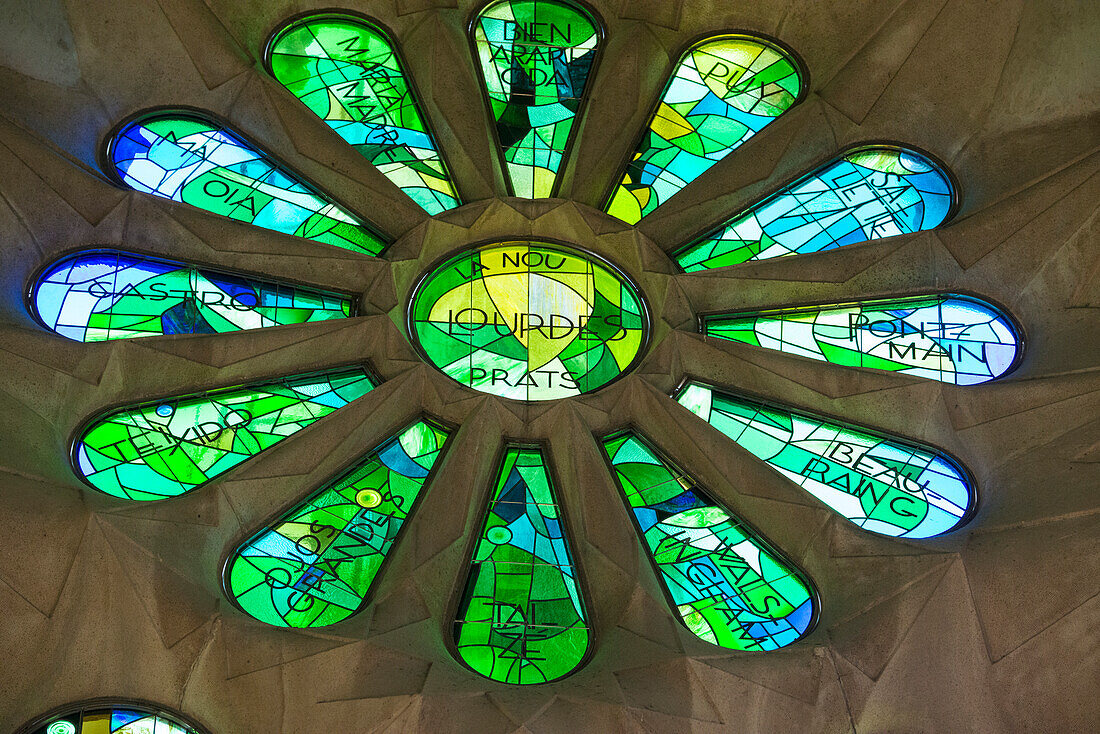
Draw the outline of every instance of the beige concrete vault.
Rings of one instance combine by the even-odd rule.
[[[216,734],[366,732],[945,732],[1087,731],[1100,729],[1100,249],[1097,210],[1100,192],[1100,4],[1083,0],[589,0],[608,26],[607,42],[557,200],[507,199],[464,30],[473,0],[7,0],[0,10],[0,518],[0,731],[10,731],[53,707],[103,695],[142,699],[181,711]],[[654,310],[654,340],[636,372],[592,396],[526,405],[465,390],[422,362],[404,335],[404,301],[423,267],[465,243],[527,236],[567,240],[609,257],[642,286]],[[460,666],[446,649],[447,612],[503,435],[547,440],[590,589],[597,650],[585,668],[560,682],[523,689],[490,683]],[[233,545],[424,409],[461,427],[365,612],[316,632],[268,628],[238,611],[222,595],[219,563]],[[733,654],[698,640],[672,619],[592,436],[632,422],[808,572],[822,594],[822,617],[807,639],[773,654]],[[910,543],[862,533],[664,396],[686,373],[939,446],[961,458],[976,477],[982,504],[968,527],[939,539]],[[68,440],[82,419],[108,406],[348,362],[366,358],[386,381],[369,395],[200,490],[161,503],[130,504],[87,489],[68,468]],[[91,246],[120,247],[359,293],[364,315],[351,320],[236,333],[79,344],[44,331],[26,311],[23,292],[31,273],[64,252]],[[112,125],[144,107],[179,104],[205,108],[229,120],[318,185],[367,215],[397,241],[380,260],[227,221],[194,209],[118,189],[97,172],[96,153]],[[900,294],[929,289],[980,293],[1010,308],[1027,333],[1025,361],[1007,379],[970,389],[837,366],[701,337],[695,313]],[[431,219],[265,73],[259,58],[268,33],[293,13],[338,5],[371,14],[393,29],[466,205]],[[960,181],[962,209],[939,230],[698,274],[678,274],[665,253],[850,144],[883,138],[918,145],[945,160]],[[798,51],[809,71],[810,91],[801,103],[633,229],[597,210],[680,49],[691,39],[730,28],[766,33]]]

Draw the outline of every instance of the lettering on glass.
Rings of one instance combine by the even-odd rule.
[[[703,330],[709,336],[745,343],[846,366],[877,369],[959,385],[974,385],[1001,378],[1017,364],[1022,347],[1021,340],[1013,321],[997,307],[976,297],[953,294],[930,295],[778,309],[734,314],[716,314],[704,317]]]
[[[693,382],[683,387],[675,397],[682,405],[704,419],[736,443],[862,529],[893,537],[926,538],[946,533],[966,522],[974,505],[974,493],[969,478],[959,463],[939,450],[888,437],[826,419],[763,403]]]
[[[430,361],[458,382],[480,391],[523,400],[555,399],[590,392],[612,381],[633,365],[645,344],[648,327],[647,313],[636,289],[626,278],[598,259],[567,248],[531,242],[515,242],[484,246],[453,257],[428,275],[417,288],[410,307],[410,332]]]

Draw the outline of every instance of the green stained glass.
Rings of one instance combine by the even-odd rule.
[[[627,505],[672,607],[688,629],[700,639],[728,649],[766,651],[783,647],[800,639],[809,629],[816,615],[816,598],[809,583],[757,533],[708,496],[706,492],[635,433],[628,430],[602,440]]]
[[[208,334],[345,318],[353,314],[354,300],[348,296],[228,273],[181,263],[112,250],[90,250],[54,262],[37,278],[30,301],[41,323],[57,333],[82,343],[170,334]]]
[[[267,60],[273,76],[311,110],[427,212],[434,215],[459,205],[458,196],[390,36],[378,26],[354,15],[325,12],[293,20],[274,34],[267,48]]]
[[[751,36],[727,35],[707,39],[690,48],[679,62],[661,98],[659,105],[621,180],[612,193],[605,211],[633,225],[641,220],[787,110],[800,98],[804,84],[797,64],[789,52],[769,41]]]
[[[383,250],[386,244],[354,215],[311,188],[267,154],[243,139],[238,133],[193,111],[165,110],[144,115],[122,127],[110,140],[106,159],[121,182],[129,188],[182,203],[255,226],[375,256]]]
[[[460,659],[476,672],[496,681],[514,684],[536,684],[558,679],[576,670],[587,656],[591,636],[561,513],[540,448],[508,446],[472,562],[460,608],[454,626],[454,638]]]
[[[648,313],[635,287],[621,274],[598,257],[567,248],[535,242],[504,242],[464,251],[435,268],[421,281],[409,302],[409,333],[431,363],[462,384],[482,392],[528,401],[557,399],[594,391],[619,377],[639,360],[648,337]]]
[[[958,385],[973,385],[996,379],[1011,370],[1020,355],[1022,343],[1011,320],[997,308],[976,298],[953,294],[930,295],[779,309],[703,317],[703,332],[710,336],[764,347],[841,365],[885,370]]]
[[[905,233],[935,228],[945,221],[955,201],[954,187],[945,171],[927,157],[909,149],[885,146],[859,148],[837,159],[756,204],[703,239],[679,251],[674,258],[687,272],[717,268],[754,260],[817,252]]]
[[[473,27],[474,43],[513,194],[527,198],[544,198],[554,195],[558,172],[568,149],[577,113],[582,105],[601,35],[595,20],[579,6],[564,0],[501,0],[491,3],[480,12]]]
[[[301,628],[326,626],[347,618],[361,609],[382,566],[413,509],[447,441],[448,431],[421,419],[376,449],[337,479],[323,487],[272,525],[239,547],[225,566],[225,589],[248,615],[271,625]]]
[[[680,403],[754,455],[863,529],[892,537],[927,538],[948,532],[965,523],[976,504],[975,494],[967,476],[955,459],[933,448],[886,437],[845,424],[740,397],[697,383],[688,383],[675,396]]]
[[[180,717],[130,704],[107,705],[97,701],[62,714],[55,714],[17,731],[29,734],[198,734],[198,730],[176,719]]]
[[[362,368],[343,368],[285,378],[280,381],[234,387],[154,401],[107,412],[91,421],[73,445],[74,468],[93,488],[116,497],[142,501],[162,499],[186,493],[217,477],[369,392],[375,384]]]

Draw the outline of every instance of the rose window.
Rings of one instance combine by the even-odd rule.
[[[860,533],[918,544],[965,526],[976,510],[980,488],[962,460],[895,427],[807,406],[802,393],[781,394],[767,379],[738,382],[733,364],[765,359],[776,371],[827,368],[834,379],[933,380],[968,390],[1005,376],[1022,360],[1022,332],[1011,313],[983,294],[930,287],[903,292],[889,286],[837,300],[813,296],[754,307],[736,273],[768,259],[816,256],[823,267],[836,250],[939,227],[951,219],[965,193],[934,154],[902,141],[869,140],[831,151],[819,164],[742,199],[716,219],[702,209],[661,225],[669,240],[656,245],[644,225],[680,195],[706,197],[714,169],[727,171],[806,98],[809,72],[781,41],[733,29],[697,40],[675,62],[642,129],[620,132],[637,139],[595,208],[570,197],[586,131],[585,114],[609,38],[594,11],[568,0],[498,0],[483,7],[469,24],[470,62],[481,84],[486,146],[502,197],[474,196],[470,160],[449,161],[426,99],[393,36],[380,22],[349,12],[319,12],[286,19],[262,49],[271,94],[345,157],[332,166],[368,164],[385,179],[389,201],[323,187],[273,153],[247,124],[187,105],[146,109],[121,119],[102,147],[102,172],[141,201],[233,220],[247,235],[279,242],[286,257],[237,258],[234,267],[130,246],[90,245],[44,264],[29,286],[28,307],[41,326],[78,343],[138,340],[216,353],[240,331],[262,330],[318,339],[319,352],[298,351],[299,366],[264,368],[259,354],[251,372],[197,373],[195,388],[99,408],[71,437],[72,471],[116,507],[163,501],[166,517],[182,495],[212,491],[262,454],[272,458],[308,439],[318,469],[261,517],[251,515],[225,555],[220,584],[235,613],[275,627],[316,628],[345,624],[372,606],[379,585],[428,552],[421,537],[446,515],[466,522],[446,542],[463,556],[448,576],[450,603],[434,610],[453,659],[474,673],[507,684],[540,684],[577,674],[600,649],[586,559],[601,526],[621,522],[645,583],[705,651],[772,651],[802,643],[830,601],[800,559],[802,540],[756,520],[757,507],[729,490],[754,477],[722,475],[730,455],[781,478],[793,497],[835,513]],[[398,236],[382,223],[398,197],[411,229]],[[683,445],[682,425],[709,423],[707,447]],[[472,486],[473,506],[451,504],[456,483]],[[345,418],[356,406],[373,427],[361,431]]]

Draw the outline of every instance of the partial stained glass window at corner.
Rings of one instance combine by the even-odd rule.
[[[860,528],[891,537],[930,538],[953,530],[966,523],[976,506],[976,494],[966,471],[958,461],[937,449],[894,437],[890,437],[812,414],[762,402],[691,381],[675,397],[686,408]]]
[[[82,342],[90,342],[174,334],[209,334],[346,318],[354,314],[355,302],[350,296],[121,251],[104,249],[86,251],[67,256],[47,266],[34,282],[30,303],[38,319],[48,328],[65,337]]]
[[[274,77],[307,107],[367,159],[420,206],[432,215],[459,206],[458,196],[409,78],[391,37],[381,27],[361,17],[347,13],[324,12],[294,19],[274,34],[267,48],[267,62]]]
[[[546,465],[545,455],[538,447],[510,446],[506,450],[471,564],[454,628],[454,640],[460,659],[475,672],[498,682],[514,684],[536,684],[555,680],[574,672],[585,660],[591,643],[591,632],[561,511]]]
[[[120,182],[129,188],[185,204],[241,222],[370,255],[378,255],[387,245],[365,222],[307,184],[270,155],[245,139],[241,134],[199,112],[187,110],[162,110],[145,114],[123,125],[108,142],[106,160]]]
[[[559,171],[570,146],[577,115],[583,105],[601,40],[598,23],[581,5],[565,0],[498,0],[488,4],[478,15],[472,28],[474,45],[508,178],[514,196],[529,198],[544,198],[554,195]]]
[[[448,431],[431,422],[420,419],[362,459],[333,482],[328,483],[269,527],[238,548],[226,565],[225,589],[244,612],[263,622],[277,626],[301,628],[326,626],[350,617],[362,607],[384,563],[415,506],[447,442]]]
[[[774,42],[758,37],[732,34],[707,38],[689,49],[680,60],[642,137],[604,211],[632,225],[637,223],[793,106],[802,97],[805,82],[792,53]]]
[[[643,545],[658,573],[657,577],[673,610],[692,634],[709,643],[734,650],[769,651],[792,644],[808,632],[817,614],[817,598],[810,583],[759,534],[719,503],[636,432],[628,431],[603,438],[603,445]]]
[[[90,421],[74,442],[72,455],[75,471],[92,487],[111,496],[140,501],[165,499],[191,491],[368,393],[376,383],[362,368],[342,368],[288,377],[279,380],[173,397],[112,410]]]
[[[869,146],[850,151],[752,206],[705,237],[679,251],[674,258],[686,272],[718,268],[750,261],[817,252],[897,235],[931,229],[941,225],[953,211],[956,191],[945,169],[925,155],[908,148],[893,146]]]
[[[190,725],[182,723],[180,716],[128,703],[112,705],[105,704],[101,699],[44,719],[32,729],[24,728],[19,729],[20,734],[107,734],[199,734],[199,730]]]
[[[928,295],[775,309],[752,312],[707,315],[703,320],[703,331],[709,336],[745,343],[846,366],[884,370],[959,385],[974,385],[1001,378],[1017,364],[1023,349],[1022,339],[1012,319],[1003,310],[978,298],[955,294]]]

